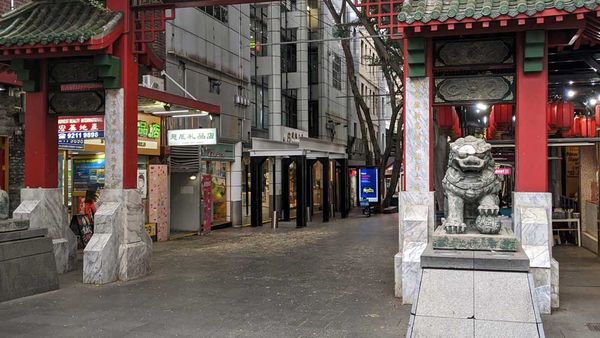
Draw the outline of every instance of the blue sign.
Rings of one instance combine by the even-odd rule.
[[[361,200],[366,199],[370,202],[378,202],[378,172],[377,168],[361,168],[358,170],[359,188],[359,199]]]
[[[58,133],[58,137],[59,141],[63,140],[82,139],[92,139],[103,138],[104,136],[104,131],[75,131],[73,132],[60,132]]]
[[[84,148],[84,139],[63,139],[58,141],[58,147],[59,149],[68,150],[83,150]]]

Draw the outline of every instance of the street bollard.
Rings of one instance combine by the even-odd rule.
[[[272,229],[277,229],[278,227],[278,222],[277,211],[273,211],[272,222],[271,221],[272,227]]]

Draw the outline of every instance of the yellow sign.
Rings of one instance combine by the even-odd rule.
[[[137,130],[138,138],[138,155],[145,155],[160,156],[161,134],[160,130],[161,122],[160,117],[142,113],[138,113],[138,126]],[[99,138],[97,139],[86,139],[84,142],[84,150],[94,152],[105,152],[105,142],[104,138]]]
[[[157,224],[155,223],[146,223],[144,227],[146,232],[147,232],[150,237],[154,237],[156,236],[156,232]]]

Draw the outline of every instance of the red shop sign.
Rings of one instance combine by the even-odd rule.
[[[497,175],[502,175],[506,176],[511,175],[512,171],[513,170],[509,167],[505,167],[501,168],[496,168],[494,173]]]
[[[87,132],[91,131],[98,132],[104,131],[104,116],[74,116],[72,117],[62,117],[58,118],[58,132]]]

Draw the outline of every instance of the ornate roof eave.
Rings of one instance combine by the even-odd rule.
[[[494,18],[488,17],[476,18],[465,18],[460,20],[454,19],[448,19],[442,22],[434,20],[426,22],[416,21],[411,23],[401,22],[397,22],[394,35],[410,35],[412,36],[425,34],[430,35],[452,35],[460,33],[471,34],[487,33],[493,31],[504,32],[519,31],[543,28],[549,30],[571,28],[578,28],[584,25],[585,18],[589,15],[596,17],[600,16],[600,7],[594,10],[590,10],[585,8],[580,8],[570,12],[554,9],[548,9],[533,15],[521,14],[514,16],[505,15]]]
[[[109,49],[112,45],[124,32],[124,26],[123,13],[119,12],[108,12],[112,16],[94,31],[94,35],[82,37],[74,39],[64,40],[60,42],[46,41],[35,43],[8,43],[3,41],[0,45],[0,60],[6,61],[19,58],[36,59],[54,57],[61,57],[98,54],[100,50]],[[4,27],[0,27],[0,38],[11,33],[23,21],[22,17],[44,5],[55,5],[58,3],[76,2],[67,0],[61,1],[38,1],[29,3],[12,11],[5,14],[0,17],[0,24],[5,23]],[[60,28],[73,27],[72,25],[64,25],[58,29],[50,32],[55,36],[60,34]],[[44,26],[40,25],[38,34],[45,37]],[[88,22],[84,22],[81,27],[82,32],[91,24]],[[92,20],[96,19],[93,12],[89,16]],[[29,34],[32,30],[25,30]],[[74,33],[65,33],[66,35]],[[12,34],[11,38],[15,38]]]

